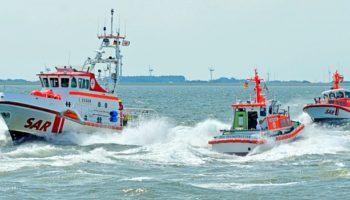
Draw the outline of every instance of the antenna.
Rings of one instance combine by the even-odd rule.
[[[213,81],[213,75],[212,77],[214,69],[211,67],[210,69],[209,67],[210,77],[210,81]]]
[[[126,26],[126,19],[124,22],[124,35],[126,38],[126,29],[127,31]]]
[[[114,9],[111,9],[111,35],[113,35],[113,19]]]
[[[268,71],[267,76],[267,82],[271,81],[270,80],[270,73]]]
[[[67,64],[69,67],[70,62],[71,52],[69,52],[68,55],[68,60]]]
[[[104,18],[104,27],[103,25],[104,36],[106,36],[106,18]]]
[[[118,31],[117,29],[118,35],[120,33],[121,19],[121,15],[119,15],[118,20]]]

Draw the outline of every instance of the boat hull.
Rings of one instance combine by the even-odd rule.
[[[346,122],[350,120],[350,109],[346,107],[337,105],[329,104],[312,104],[304,107],[303,111],[309,115],[314,122],[322,122],[337,123],[337,122],[341,123]]]
[[[233,142],[222,143],[214,144],[212,146],[212,150],[213,150],[220,153],[229,154],[233,154],[241,156],[245,156],[258,146],[258,144],[250,143],[235,142],[231,141]]]
[[[104,131],[108,130],[113,131],[120,131],[124,127],[115,125],[115,126],[99,124],[99,123],[86,122],[79,120],[69,118],[63,115],[63,112],[68,109],[64,105],[60,105],[60,102],[55,100],[43,99],[46,101],[41,102],[39,97],[35,99],[27,99],[27,102],[33,102],[31,103],[26,103],[22,101],[0,100],[0,112],[7,126],[12,139],[14,143],[20,143],[27,140],[56,136],[64,133],[77,132],[94,133],[102,130]],[[31,98],[33,97],[29,96],[27,97]]]
[[[288,132],[281,134],[276,134],[273,136],[267,136],[272,134],[268,132],[248,131],[253,133],[249,134],[247,131],[241,132],[236,130],[233,134],[229,134],[224,137],[216,139],[210,140],[208,143],[212,145],[212,149],[220,153],[240,155],[240,156],[244,156],[252,152],[258,147],[265,148],[269,148],[271,143],[276,144],[284,142],[289,142],[295,139],[304,128],[304,125],[297,122],[293,122],[295,124],[292,130]]]

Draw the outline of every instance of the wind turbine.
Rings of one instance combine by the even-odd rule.
[[[210,81],[214,80],[213,79],[213,75],[212,77],[214,69],[211,67],[210,69],[209,67],[210,77]]]
[[[153,69],[149,66],[149,76],[151,77],[152,76],[152,72],[155,70]]]

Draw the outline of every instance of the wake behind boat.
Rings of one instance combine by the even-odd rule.
[[[350,121],[350,90],[345,89],[340,87],[340,83],[343,81],[344,77],[337,71],[333,75],[333,86],[330,90],[322,92],[322,97],[314,98],[314,103],[306,105],[302,110],[307,113],[311,118],[315,122],[321,122],[336,123],[336,124]]]
[[[117,85],[122,73],[122,63],[121,46],[129,46],[130,42],[125,39],[125,36],[121,36],[119,32],[113,33],[113,8],[111,11],[111,34],[106,34],[106,27],[104,27],[104,34],[98,35],[98,39],[102,40],[99,50],[96,50],[96,56],[93,58],[88,58],[80,70],[74,68],[70,66],[56,67],[56,72],[51,72],[47,70],[38,74],[43,89],[32,91],[29,95],[23,94],[0,93],[0,112],[8,127],[12,140],[16,143],[31,137],[43,137],[65,133],[81,131],[86,132],[109,131],[120,131],[135,118],[144,115],[149,115],[155,111],[147,109],[125,109],[121,100],[116,93]],[[109,50],[112,54],[106,55]]]
[[[227,130],[221,130],[221,135],[215,137],[207,143],[212,145],[212,150],[222,153],[241,155],[246,155],[254,150],[257,146],[266,146],[269,141],[278,142],[291,141],[295,139],[304,127],[304,125],[299,122],[290,120],[289,111],[280,109],[280,104],[275,100],[266,101],[264,95],[261,94],[262,90],[260,85],[262,80],[259,76],[257,70],[255,70],[255,77],[246,80],[255,82],[255,89],[256,97],[254,101],[239,102],[232,105],[234,114],[234,120],[231,129]],[[248,83],[244,85],[247,87]]]

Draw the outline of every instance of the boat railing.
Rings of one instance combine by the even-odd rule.
[[[321,99],[320,97],[318,98],[314,98],[315,102],[315,104],[332,104],[342,106],[349,106],[350,102],[350,100],[347,98],[339,98],[325,99]],[[310,105],[309,103],[308,105]]]
[[[129,119],[133,120],[141,118],[149,118],[157,116],[158,114],[155,110],[151,109],[141,108],[125,108],[123,111],[123,116],[124,118],[127,117],[129,121]]]
[[[245,133],[241,133],[243,134],[238,133],[234,134],[225,134],[218,136],[213,137],[216,139],[229,139],[234,138],[249,139],[257,137],[256,135],[253,135],[258,132],[255,132],[248,131]],[[232,132],[232,130],[222,130],[220,131]]]

